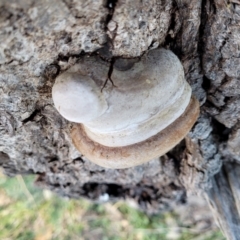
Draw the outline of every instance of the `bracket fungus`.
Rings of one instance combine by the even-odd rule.
[[[65,118],[75,123],[71,133],[73,142],[77,149],[91,161],[103,167],[119,169],[139,165],[166,153],[182,140],[190,130],[197,119],[199,114],[199,103],[192,95],[191,89],[184,76],[183,68],[179,60],[171,51],[163,49],[151,50],[139,60],[133,59],[117,59],[113,65],[111,72],[111,79],[107,81],[109,73],[110,64],[102,60],[98,56],[85,57],[81,61],[59,76],[57,78],[52,90],[53,101],[60,114]]]

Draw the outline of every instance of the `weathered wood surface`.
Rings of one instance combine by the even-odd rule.
[[[227,163],[223,165],[223,166],[220,172],[216,175],[214,177],[212,181],[213,187],[207,191],[206,196],[215,218],[227,238],[233,240],[238,240],[240,235],[240,225],[239,227],[240,219],[240,203],[239,199],[240,195],[240,183],[238,180],[240,172],[240,168],[239,164],[235,163]]]
[[[132,1],[128,0],[109,1],[45,0],[1,0],[0,6],[0,164],[7,175],[14,175],[18,173],[34,173],[38,175],[37,183],[63,195],[71,197],[78,197],[82,196],[97,200],[102,194],[108,194],[110,198],[134,198],[146,211],[153,212],[170,207],[173,202],[180,203],[186,201],[186,192],[208,192],[211,200],[216,202],[216,191],[214,187],[227,176],[222,174],[213,177],[221,168],[223,162],[225,162],[224,169],[232,170],[226,167],[228,161],[240,161],[240,54],[240,5],[239,1],[207,0]],[[51,96],[51,88],[57,75],[76,63],[82,54],[99,53],[105,61],[115,57],[139,57],[150,49],[161,46],[170,49],[176,53],[183,64],[187,80],[192,87],[194,93],[201,103],[201,116],[186,140],[162,158],[131,169],[121,170],[107,170],[92,164],[74,149],[69,135],[71,124],[63,119],[54,108]],[[219,214],[218,218],[223,229],[228,229],[227,236],[232,239],[237,230],[230,220]],[[238,190],[238,179],[232,175],[230,187]],[[221,213],[221,203],[216,204],[217,212]],[[238,203],[237,198],[233,197],[237,209]],[[238,194],[234,189],[233,194]]]

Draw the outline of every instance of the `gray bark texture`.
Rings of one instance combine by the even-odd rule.
[[[170,208],[172,203],[185,203],[187,194],[196,193],[205,195],[220,226],[228,239],[240,239],[240,210],[239,196],[240,186],[238,181],[240,156],[240,3],[236,0],[151,0],[98,0],[0,0],[0,163],[6,175],[13,176],[17,174],[37,174],[36,184],[48,188],[64,196],[75,198],[84,197],[95,200],[107,195],[111,199],[134,198],[144,210],[152,213]],[[186,77],[201,105],[201,113],[199,119],[185,140],[164,156],[137,167],[121,170],[104,169],[90,162],[75,149],[69,135],[72,124],[61,117],[53,106],[51,92],[56,76],[75,64],[85,55],[98,54],[107,62],[116,57],[139,58],[149,50],[159,47],[164,47],[173,51],[180,59],[184,67]]]

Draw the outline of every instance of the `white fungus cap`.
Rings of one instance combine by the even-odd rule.
[[[163,49],[154,49],[143,56],[140,61],[123,60],[124,64],[114,63],[110,81],[105,85],[109,70],[109,64],[94,56],[82,59],[80,64],[75,65],[57,78],[52,90],[54,104],[61,115],[72,122],[81,123],[75,125],[72,131],[73,142],[80,152],[94,162],[102,166],[112,168],[124,168],[138,165],[164,154],[182,140],[191,128],[199,115],[199,105],[197,100],[191,97],[192,91],[184,76],[183,68],[179,60],[171,51]]]

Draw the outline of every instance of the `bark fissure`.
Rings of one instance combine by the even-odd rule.
[[[107,32],[108,27],[107,26],[108,24],[112,19],[116,5],[117,5],[118,0],[107,0],[106,7],[108,8],[109,12],[106,19],[106,25],[105,29]]]

